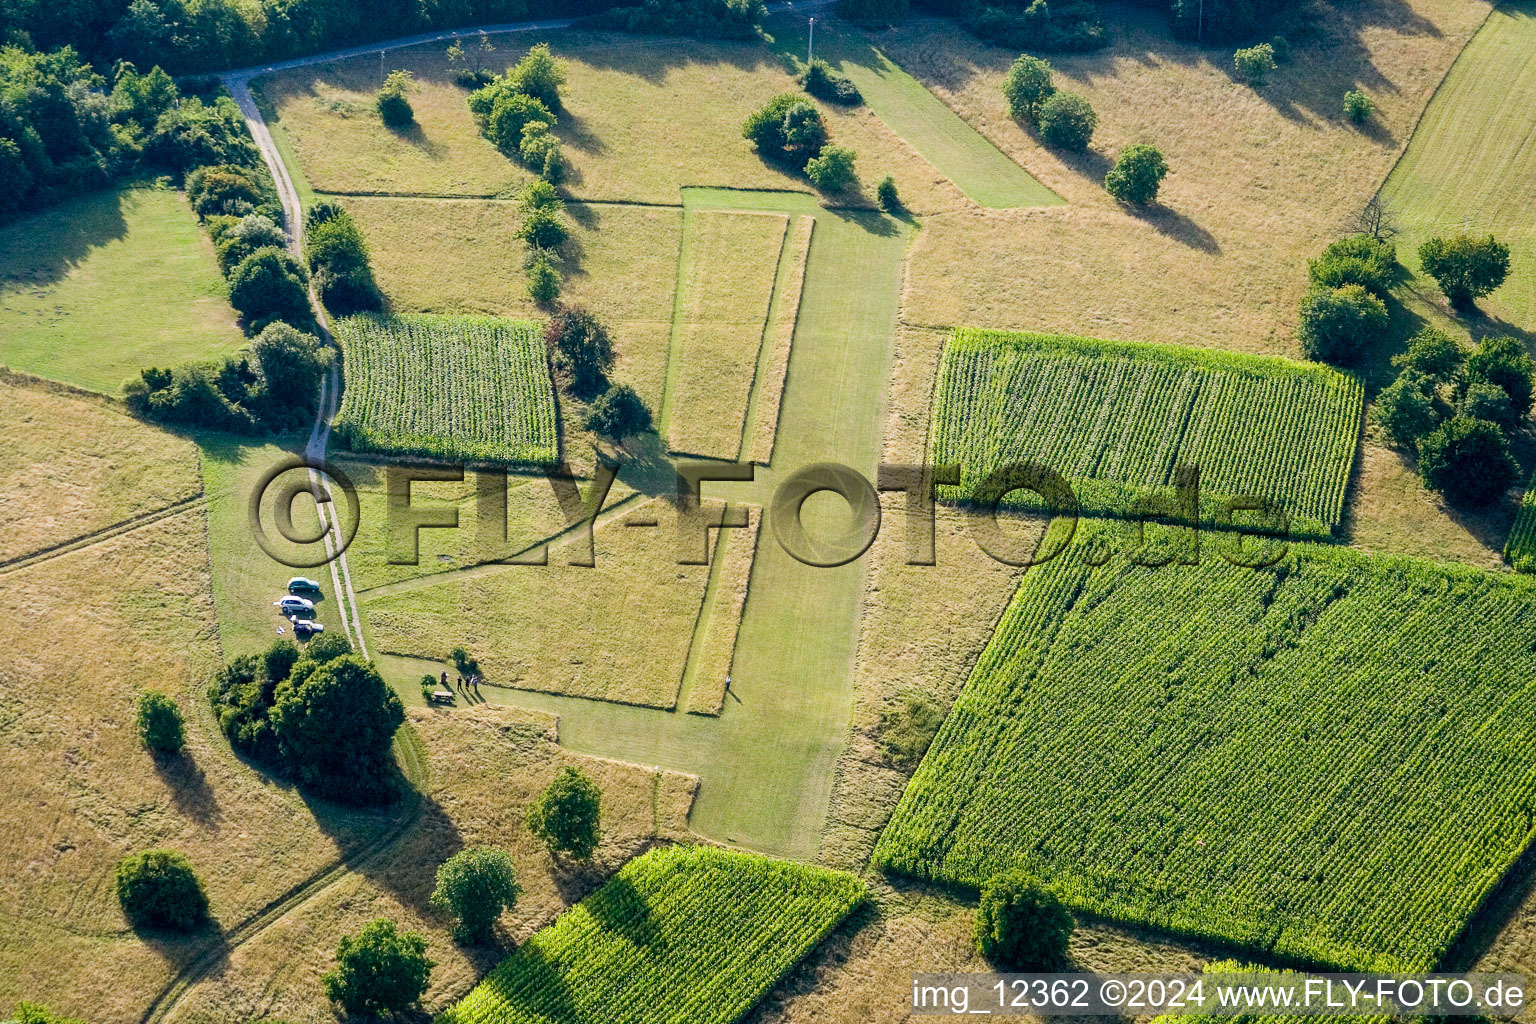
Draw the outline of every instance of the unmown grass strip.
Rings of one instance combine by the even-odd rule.
[[[801,215],[796,218],[782,254],[746,419],[749,435],[745,442],[744,456],[754,462],[767,465],[771,460],[794,335],[799,316],[800,301],[815,223],[815,217]]]

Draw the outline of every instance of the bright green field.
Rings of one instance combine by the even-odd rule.
[[[0,365],[112,395],[142,367],[210,357],[238,350],[244,343],[207,239],[180,193],[165,189],[131,188],[92,193],[0,230]]]
[[[1524,578],[1403,559],[1375,558],[1337,547],[1298,545],[1273,570],[1242,569],[1210,554],[1195,567],[1086,566],[1080,546],[1029,572],[881,837],[874,860],[889,871],[975,887],[1000,870],[1022,867],[1040,874],[1073,906],[1101,916],[1228,942],[1263,953],[1365,971],[1424,970],[1434,966],[1532,837],[1536,776],[1536,585]]]
[[[1402,231],[1396,240],[1402,262],[1418,274],[1417,246],[1434,234],[1494,234],[1511,248],[1510,276],[1501,288],[1478,304],[1488,314],[1524,331],[1536,330],[1536,218],[1532,214],[1532,182],[1536,180],[1536,138],[1533,134],[1532,110],[1536,110],[1536,3],[1525,1],[1499,5],[1465,48],[1429,104],[1403,156],[1383,187],[1382,197]],[[1439,296],[1434,280],[1419,276],[1416,289]]]
[[[1200,521],[1212,521],[1226,497],[1250,495],[1277,503],[1288,512],[1293,535],[1326,536],[1340,519],[1360,429],[1362,390],[1358,379],[1321,365],[1162,345],[1120,343],[1058,336],[959,329],[946,342],[935,390],[931,447],[932,464],[961,466],[961,485],[943,490],[945,498],[970,499],[990,472],[1013,463],[1038,462],[1071,481],[1082,511],[1114,514],[1131,510],[1139,495],[1170,487],[1178,465],[1200,468]]]
[[[526,942],[456,1006],[438,1018],[445,1024],[548,1024],[589,1021],[607,1024],[730,1024],[741,1019],[776,982],[819,943],[864,897],[864,885],[851,875],[814,867],[700,846],[656,849],[628,863],[604,886]]]
[[[853,81],[874,113],[980,207],[999,209],[1061,205],[1065,201],[998,149],[939,99],[856,32],[819,17],[815,37],[815,53]],[[807,45],[805,21],[798,17],[782,14],[768,22],[779,51],[803,61]]]

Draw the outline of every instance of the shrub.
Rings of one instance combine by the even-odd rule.
[[[1351,364],[1373,338],[1385,330],[1388,323],[1387,309],[1382,301],[1357,284],[1335,289],[1312,287],[1302,301],[1297,331],[1303,353],[1307,358],[1342,365]]]
[[[229,277],[231,305],[243,315],[249,328],[255,331],[275,319],[306,324],[310,319],[307,289],[307,274],[302,265],[283,248],[265,247],[256,250],[235,266]]]
[[[414,123],[414,113],[406,94],[413,77],[410,71],[396,70],[389,73],[376,95],[375,103],[384,125],[394,129],[404,129]]]
[[[464,646],[456,646],[448,653],[448,660],[454,665],[455,669],[461,677],[466,678],[480,674],[480,667],[477,661]]]
[[[185,733],[183,719],[178,706],[175,701],[164,693],[152,690],[143,692],[139,697],[136,715],[136,722],[141,740],[149,750],[161,753],[178,753],[185,745]]]
[[[1234,68],[1239,78],[1254,88],[1262,87],[1266,84],[1268,74],[1276,68],[1274,47],[1268,43],[1262,43],[1255,46],[1237,50],[1234,55]]]
[[[234,267],[257,249],[269,247],[284,249],[288,241],[286,234],[271,218],[253,212],[219,229],[215,241],[216,256],[222,273],[228,276]]]
[[[270,714],[277,686],[288,679],[300,656],[297,647],[289,640],[278,640],[261,654],[242,655],[230,660],[216,675],[208,691],[209,700],[222,731],[234,749],[270,768],[280,768],[281,762],[276,736],[271,727]]]
[[[547,43],[542,42],[533,46],[505,75],[512,90],[535,98],[549,109],[558,108],[561,104],[559,90],[567,80],[567,67],[565,61],[554,58]]]
[[[318,338],[282,322],[275,322],[266,327],[251,343],[251,359],[257,378],[256,400],[264,416],[270,423],[297,414],[311,415],[317,408],[321,383],[331,364],[332,352],[321,344]]]
[[[896,183],[891,175],[887,175],[881,179],[876,188],[876,199],[881,208],[888,213],[896,214],[901,208],[901,203],[898,193]]]
[[[308,219],[304,248],[306,261],[314,278],[315,287],[325,305],[340,316],[381,308],[382,303],[371,269],[367,247],[360,228],[345,210],[338,210],[316,223]]]
[[[254,380],[245,361],[225,359],[184,363],[171,369],[147,368],[141,371],[140,377],[126,382],[124,390],[125,403],[133,414],[159,422],[250,434],[256,430],[256,417],[245,405]]]
[[[1503,283],[1508,273],[1510,258],[1509,248],[1490,236],[1481,240],[1464,234],[1450,238],[1434,237],[1422,244],[1419,250],[1421,263],[1426,273],[1435,278],[1452,306],[1458,309],[1470,308],[1476,298],[1489,294]]]
[[[884,27],[897,24],[905,20],[909,12],[909,0],[839,0],[838,15],[844,19],[868,27]]]
[[[135,927],[190,931],[202,926],[208,920],[208,905],[205,892],[190,863],[183,854],[162,850],[149,850],[121,859],[115,871],[116,895],[124,912]]]
[[[553,133],[548,125],[541,122],[533,122],[525,127],[519,149],[519,156],[524,165],[538,174],[546,182],[557,183],[563,179],[565,172],[565,163],[560,141]]]
[[[1270,41],[1276,63],[1283,63],[1289,61],[1291,54],[1291,43],[1285,35],[1274,35]]]
[[[915,766],[929,747],[944,717],[944,709],[928,694],[913,692],[904,695],[897,706],[882,711],[878,729],[878,741],[886,756],[896,765],[906,767]]]
[[[1459,374],[1464,364],[1465,354],[1458,343],[1446,333],[1433,327],[1427,327],[1422,329],[1410,339],[1406,352],[1392,357],[1392,364],[1404,372],[1413,371],[1438,381],[1447,381]]]
[[[856,105],[862,102],[862,96],[856,86],[846,77],[834,71],[826,61],[817,58],[812,60],[801,77],[800,82],[807,93],[817,98],[844,105]]]
[[[980,38],[1005,49],[1062,52],[1086,52],[1100,48],[1108,43],[1102,20],[1096,5],[1082,0],[1031,0],[1027,2],[995,4],[991,0],[965,5],[962,23],[966,29]]]
[[[426,940],[414,932],[403,932],[389,919],[375,919],[355,935],[342,936],[336,951],[337,967],[322,977],[322,989],[326,997],[348,1014],[375,1017],[406,1011],[416,1006],[426,990],[434,963],[426,954]]]
[[[1056,92],[1052,79],[1053,73],[1051,65],[1045,59],[1025,54],[1014,61],[1005,77],[1002,90],[1011,114],[1016,119],[1038,124],[1041,105]]]
[[[576,768],[567,766],[554,779],[528,811],[528,823],[532,832],[545,843],[552,854],[564,854],[583,860],[590,858],[600,840],[600,792],[594,783]]]
[[[553,183],[543,180],[528,182],[518,193],[519,209],[525,215],[536,210],[547,210],[560,213],[564,208],[564,203]]]
[[[1474,381],[1469,384],[1459,403],[1458,413],[1472,419],[1491,422],[1507,432],[1517,426],[1518,418],[1508,394],[1501,388],[1485,381]]]
[[[637,435],[651,428],[652,420],[650,411],[643,401],[629,385],[614,385],[597,397],[590,407],[585,424],[588,429],[603,436],[615,439],[621,439]]]
[[[535,250],[549,250],[556,249],[565,242],[568,236],[568,231],[562,218],[552,209],[543,208],[533,210],[526,214],[517,234]]]
[[[820,155],[810,160],[806,167],[806,175],[818,190],[829,193],[842,192],[851,186],[855,180],[854,164],[856,156],[853,150],[838,145],[828,145],[821,150]]]
[[[545,340],[556,366],[570,375],[573,387],[580,393],[594,393],[606,380],[606,374],[613,364],[614,356],[611,340],[603,324],[584,307],[570,306],[557,311],[546,327]]]
[[[530,297],[541,304],[549,304],[558,298],[561,286],[560,275],[548,253],[539,249],[529,262],[527,269],[527,287]]]
[[[1396,275],[1398,267],[1395,248],[1390,242],[1380,241],[1364,233],[1343,238],[1329,244],[1317,259],[1309,261],[1309,277],[1312,283],[1323,287],[1336,288],[1351,284],[1361,285],[1380,297],[1386,298]]]
[[[1536,367],[1520,342],[1510,337],[1494,337],[1486,340],[1466,359],[1465,370],[1469,382],[1485,382],[1499,388],[1507,394],[1515,415],[1522,418],[1530,412],[1532,405],[1532,374]]]
[[[1122,202],[1137,205],[1147,205],[1155,200],[1168,169],[1165,159],[1156,147],[1138,144],[1129,146],[1122,150],[1114,165],[1105,177],[1105,188],[1113,197]]]
[[[992,879],[983,887],[976,922],[976,938],[978,949],[989,962],[1003,971],[1044,971],[1057,966],[1065,957],[1074,925],[1073,918],[1056,897],[1030,876],[1021,872],[1009,872]]]
[[[1416,371],[1409,370],[1402,373],[1379,393],[1371,413],[1372,420],[1380,425],[1387,436],[1393,443],[1415,451],[1420,439],[1438,426],[1442,418],[1436,397],[1434,379]]]
[[[9,1024],[86,1024],[78,1018],[69,1018],[53,1012],[43,1005],[25,1002],[21,1002],[16,1005],[11,1017]]]
[[[353,647],[345,635],[338,633],[323,633],[311,639],[302,652],[302,657],[319,664],[324,664],[344,656],[354,653]]]
[[[1455,506],[1480,507],[1501,496],[1515,480],[1517,468],[1503,431],[1494,423],[1459,414],[1452,417],[1422,438],[1419,444],[1419,466],[1425,482]]]
[[[435,888],[431,895],[432,904],[456,919],[455,937],[464,942],[484,942],[492,937],[494,925],[501,914],[514,906],[521,892],[512,858],[503,851],[488,847],[472,847],[460,851],[443,863],[437,871]]]
[[[290,678],[277,688],[269,717],[285,767],[300,782],[323,796],[352,804],[382,803],[394,797],[394,762],[390,751],[394,734],[405,718],[401,701],[370,663],[349,653],[320,664],[305,658],[298,662]]]
[[[1355,124],[1362,124],[1370,118],[1376,109],[1372,100],[1360,90],[1351,90],[1345,93],[1343,101],[1343,110],[1348,120]]]
[[[350,216],[345,209],[339,202],[329,199],[322,199],[313,204],[304,213],[304,226],[307,233],[334,219]]]
[[[764,158],[786,162],[802,170],[809,161],[818,155],[826,142],[827,134],[820,112],[807,98],[795,93],[784,93],[773,98],[744,122],[742,135],[753,143]]]
[[[1087,149],[1097,125],[1097,116],[1088,101],[1078,94],[1064,91],[1056,91],[1041,104],[1039,114],[1039,129],[1042,139],[1050,146],[1071,151],[1081,151]]]
[[[255,169],[234,165],[215,165],[197,168],[188,175],[185,183],[188,199],[194,210],[201,217],[233,213],[239,208],[241,216],[269,204],[270,196],[267,188]]]
[[[524,132],[532,124],[541,123],[550,128],[557,122],[555,117],[544,103],[533,97],[520,93],[503,91],[499,94],[484,121],[482,130],[486,137],[506,154],[519,155]],[[497,89],[497,85],[493,84],[486,89]]]

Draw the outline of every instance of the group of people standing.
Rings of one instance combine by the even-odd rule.
[[[466,678],[462,676],[456,676],[453,689],[467,697],[480,698],[479,686],[480,677],[477,673]],[[443,671],[440,678],[441,685],[444,689],[448,689],[448,673]]]

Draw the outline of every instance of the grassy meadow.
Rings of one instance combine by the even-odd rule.
[[[237,350],[244,344],[209,242],[183,197],[172,189],[129,187],[102,191],[63,203],[47,213],[0,228],[0,366],[112,395],[142,367],[217,356]]]

